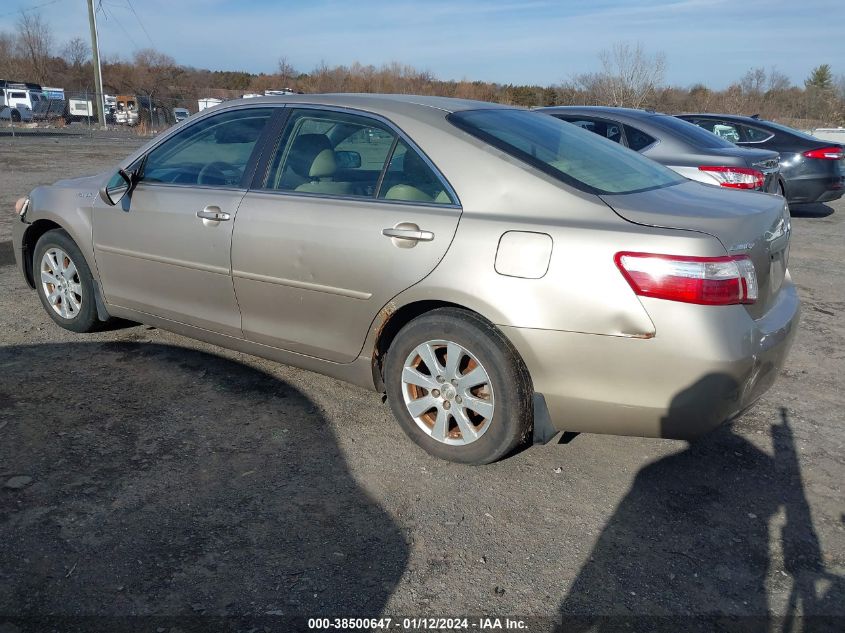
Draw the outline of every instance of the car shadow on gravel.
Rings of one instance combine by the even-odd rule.
[[[560,606],[565,631],[667,631],[841,631],[845,620],[845,579],[826,570],[803,485],[796,448],[786,409],[781,409],[780,418],[769,425],[773,454],[761,450],[726,425],[683,449],[644,467],[604,528],[594,548]],[[774,592],[790,596],[784,617],[772,617],[767,596]]]
[[[10,266],[15,264],[14,253],[12,243],[11,241],[0,242],[0,267],[5,266]]]
[[[402,577],[409,554],[405,539],[389,515],[353,480],[327,421],[312,400],[278,378],[232,360],[182,347],[129,341],[0,347],[0,517],[0,618],[93,615],[84,628],[105,622],[108,631],[122,628],[101,616],[129,615],[182,616],[181,629],[193,620],[209,631],[211,617],[271,618],[283,615],[378,615]]]
[[[824,218],[833,214],[835,210],[829,205],[821,203],[813,203],[809,204],[790,205],[790,215],[794,217],[807,218]]]

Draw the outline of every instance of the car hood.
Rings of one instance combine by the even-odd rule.
[[[623,219],[637,224],[662,228],[694,231],[710,235],[718,239],[729,254],[747,254],[754,263],[758,278],[760,300],[748,309],[755,317],[763,312],[769,299],[778,291],[783,280],[788,256],[788,246],[791,224],[788,207],[780,196],[752,191],[741,191],[690,181],[678,185],[637,193],[600,196]]]
[[[89,191],[91,190],[98,191],[105,181],[111,175],[111,171],[106,171],[93,175],[61,180],[54,183],[54,187],[77,189],[84,191]]]

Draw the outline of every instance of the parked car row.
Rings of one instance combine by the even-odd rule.
[[[691,179],[735,189],[754,189],[782,195],[792,204],[833,201],[845,194],[845,153],[842,145],[827,142],[788,127],[756,118],[713,114],[688,114],[673,116],[649,111],[607,107],[565,106],[537,110],[577,125],[632,149]]]
[[[791,203],[828,202],[840,198],[845,192],[843,177],[845,170],[845,152],[842,145],[828,142],[789,127],[754,117],[712,114],[685,114],[678,117],[725,138],[729,138],[740,147],[766,149],[778,152],[780,156],[781,178],[781,194]]]
[[[689,123],[669,115],[634,109],[599,107],[556,107],[538,110],[592,131],[624,145],[666,166],[687,178],[701,182],[739,189],[753,189],[775,193],[780,189],[778,153],[770,150],[747,150]]]
[[[488,464],[528,441],[546,442],[561,430],[692,438],[741,413],[766,391],[779,373],[798,326],[799,300],[787,270],[791,226],[788,208],[782,197],[748,189],[775,190],[772,153],[720,146],[718,137],[680,119],[631,113],[572,111],[535,112],[476,101],[397,95],[289,95],[225,102],[160,135],[108,172],[37,188],[17,203],[12,242],[18,267],[52,320],[68,330],[89,333],[115,317],[145,323],[359,384],[383,393],[404,433],[431,454],[461,463]],[[563,115],[592,125],[589,132],[556,117]],[[672,165],[672,170],[646,157],[651,154]],[[763,176],[746,179],[753,168]]]

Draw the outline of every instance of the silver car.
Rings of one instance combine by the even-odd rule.
[[[477,464],[498,460],[526,441],[546,442],[563,430],[680,438],[696,437],[744,410],[772,385],[798,327],[799,299],[787,271],[791,219],[783,198],[763,193],[733,191],[688,180],[618,144],[554,118],[488,103],[429,97],[366,95],[288,95],[231,102],[207,110],[150,142],[109,173],[39,187],[18,202],[13,234],[16,262],[52,320],[71,331],[90,332],[116,316],[325,374],[385,393],[398,423],[416,443],[439,458]]]

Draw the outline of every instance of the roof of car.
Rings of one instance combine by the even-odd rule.
[[[415,110],[424,109],[434,109],[449,113],[466,110],[500,108],[507,108],[511,106],[482,101],[446,97],[400,94],[342,93],[328,93],[324,94],[304,94],[269,96],[229,101],[220,104],[229,106],[241,103],[257,104],[266,103],[295,103],[356,108],[363,109],[377,113],[391,113],[400,112],[408,114]]]
[[[587,112],[597,114],[603,113],[608,114],[624,115],[633,118],[648,118],[657,115],[662,115],[665,113],[648,110],[621,107],[601,106],[553,106],[536,109],[539,111],[552,112]]]
[[[766,123],[766,120],[749,116],[732,114],[708,113],[682,113],[676,116],[683,117],[691,116],[707,118],[732,119],[751,123]]]

